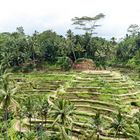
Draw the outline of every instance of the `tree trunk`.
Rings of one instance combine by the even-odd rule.
[[[4,114],[5,127],[6,135],[5,134],[6,140],[8,140],[8,131],[7,133],[8,125],[8,121],[7,123],[8,117],[8,109],[6,107]]]
[[[21,133],[21,112],[20,115],[20,127],[19,125],[20,129],[19,127],[20,131],[20,135]]]
[[[30,132],[31,130],[31,116],[29,119],[30,127]]]
[[[97,134],[97,140],[101,139],[99,137],[99,135],[100,135],[98,131]]]
[[[74,57],[74,61],[76,61],[76,56],[72,45],[72,52]]]
[[[47,120],[47,115],[45,115],[45,127],[47,130],[46,126]]]

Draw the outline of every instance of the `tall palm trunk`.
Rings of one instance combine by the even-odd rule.
[[[5,132],[6,136],[5,134],[6,140],[8,140],[8,108],[6,108],[4,112],[4,116],[5,126]]]
[[[21,111],[19,115],[20,115],[19,118],[20,116],[19,120],[20,118],[20,125],[19,127],[20,131],[20,135],[21,133],[21,125],[22,121],[21,117],[22,119],[21,113]]]
[[[74,57],[74,61],[76,61],[76,57],[73,46],[72,47],[72,52]]]
[[[41,126],[42,125],[43,128],[43,123],[44,119],[42,114],[41,116],[42,120]]]
[[[97,132],[96,130],[97,134],[96,132],[97,136],[97,140],[99,140],[100,132],[99,133],[100,130],[98,125],[97,127]]]
[[[46,126],[47,120],[47,115],[45,115],[45,127],[47,130]]]
[[[30,125],[30,132],[31,130],[31,116],[29,121]]]
[[[31,130],[31,122],[32,114],[30,113],[28,115],[29,123],[30,127],[29,125],[30,128],[30,132]]]
[[[97,140],[101,139],[98,137],[100,136],[98,132],[97,133]]]

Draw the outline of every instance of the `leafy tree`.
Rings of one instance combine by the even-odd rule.
[[[84,17],[76,17],[72,19],[73,23],[73,25],[79,25],[75,27],[77,28],[75,29],[80,29],[90,33],[91,34],[96,33],[94,31],[96,27],[101,26],[95,23],[102,18],[106,17],[105,16],[105,15],[101,13],[99,14],[94,17],[82,16]]]
[[[128,27],[127,31],[133,36],[138,35],[138,34],[140,31],[140,27],[136,24],[132,24]]]
[[[61,66],[62,70],[63,70],[67,71],[71,69],[72,65],[72,62],[69,57],[60,57],[59,56],[58,61],[57,63]]]
[[[20,35],[25,35],[24,30],[22,26],[16,28],[17,33],[22,34]]]
[[[33,63],[35,68],[36,64],[41,62],[41,60],[44,61],[43,56],[43,51],[41,45],[38,40],[38,37],[35,33],[34,36],[30,37],[29,36],[28,42],[29,46],[28,49],[29,49],[27,53],[29,57],[27,60],[27,63],[30,59],[31,61],[31,63]]]
[[[75,61],[76,59],[75,48],[74,50],[75,46],[75,43],[74,45],[75,41],[75,38],[73,32],[70,30],[68,30],[66,36],[67,36],[67,40],[66,40],[68,47],[69,51],[70,49],[70,54],[71,52],[73,56],[72,59],[73,60]]]
[[[40,45],[41,43],[41,47],[43,51],[44,55],[43,55],[45,60],[46,60],[52,63],[55,63],[57,59],[58,54],[59,44],[61,40],[61,37],[56,34],[57,33],[50,31],[52,30],[47,30],[49,31],[44,31],[44,32],[38,35],[38,40]]]

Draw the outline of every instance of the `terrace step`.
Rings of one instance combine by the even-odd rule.
[[[116,95],[119,97],[131,96],[135,95],[140,94],[140,91],[136,91],[136,92],[124,94]]]
[[[87,91],[88,90],[90,92],[94,92],[102,88],[100,87],[79,87],[77,88],[68,88],[67,87],[66,92],[74,91],[73,92],[78,90],[79,91]]]
[[[96,113],[95,112],[89,113],[91,112],[86,112],[77,110],[75,113],[75,114],[80,116],[83,115],[81,116],[91,117],[91,118],[95,117]],[[110,121],[114,121],[113,120],[111,117],[105,115],[102,115],[104,118]]]
[[[41,89],[43,90],[23,90],[23,93],[28,93],[28,92],[32,93],[36,92],[40,93],[38,92],[54,92],[54,90],[48,89],[43,89],[45,90]]]
[[[84,102],[88,103],[97,104],[109,106],[114,108],[118,108],[118,106],[113,104],[102,101],[96,100],[80,99],[70,99],[71,102],[78,103],[76,102],[84,103]]]
[[[117,111],[105,108],[92,106],[88,105],[75,105],[75,106],[78,110],[79,108],[83,109],[88,109],[92,111],[95,111],[93,110],[98,111],[103,111],[105,113],[117,114]],[[85,111],[86,111],[87,110],[85,110]]]

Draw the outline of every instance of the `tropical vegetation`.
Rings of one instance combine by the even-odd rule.
[[[140,29],[138,25],[134,24],[130,25],[124,38],[117,40],[113,37],[109,40],[98,36],[94,30],[99,26],[98,21],[106,17],[101,13],[93,17],[89,17],[85,16],[81,17],[74,17],[72,20],[73,25],[78,29],[82,30],[82,34],[76,34],[70,29],[67,31],[65,36],[59,35],[55,32],[51,30],[47,30],[40,33],[36,31],[31,35],[25,35],[23,27],[17,27],[16,31],[11,33],[7,32],[0,33],[0,139],[5,140],[93,140],[101,140],[99,139],[108,140],[122,139],[131,140],[140,140],[140,79]],[[87,62],[94,63],[94,70],[84,69],[76,69],[75,64],[80,65],[80,62]]]

